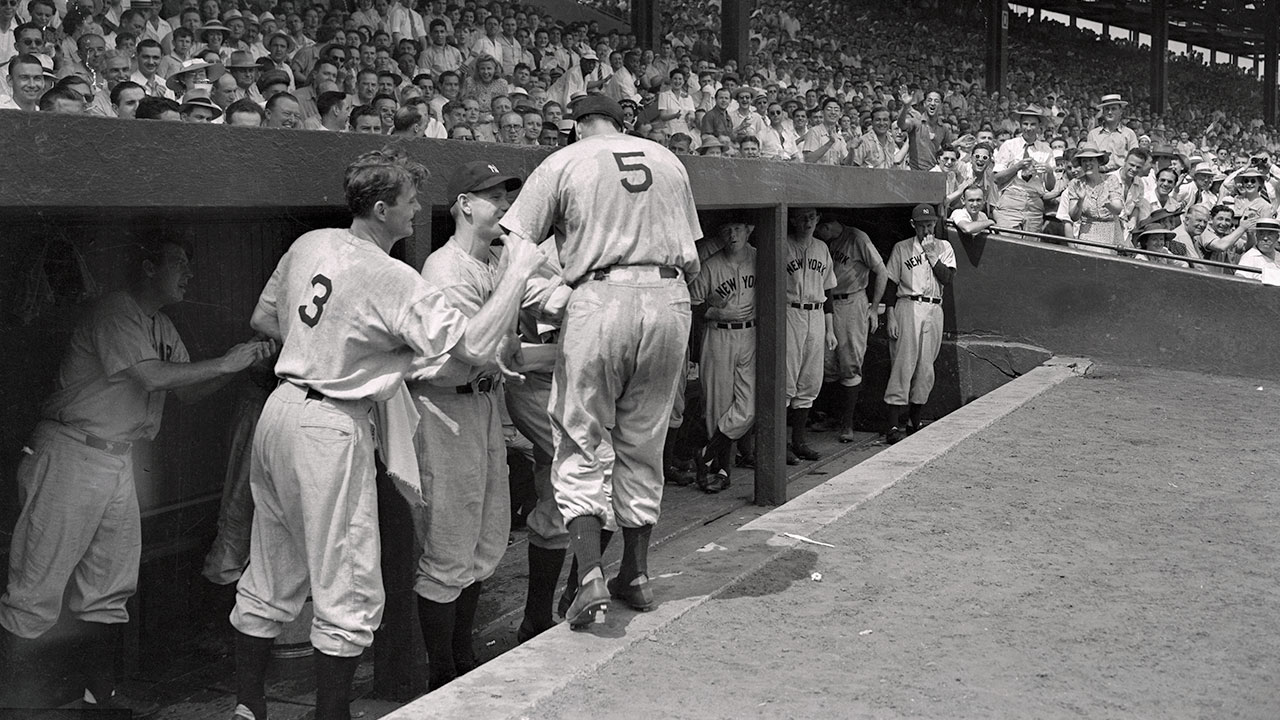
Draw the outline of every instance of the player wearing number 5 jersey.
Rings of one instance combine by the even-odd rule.
[[[296,616],[310,593],[315,611],[310,640],[315,647],[316,719],[348,718],[351,681],[360,656],[380,622],[383,604],[374,463],[373,404],[399,393],[415,356],[437,357],[447,353],[472,365],[490,364],[520,300],[537,248],[519,240],[508,244],[509,265],[489,301],[469,321],[415,271],[387,254],[398,240],[411,235],[425,169],[399,154],[385,151],[364,154],[346,169],[345,194],[354,218],[350,228],[312,231],[298,239],[281,259],[260,297],[251,322],[256,330],[283,342],[275,373],[283,380],[267,401],[254,436],[250,483],[255,505],[249,564],[239,584],[235,611],[238,718],[265,719],[264,678],[272,640]]]
[[[663,482],[661,462],[663,438],[684,364],[690,321],[689,297],[685,279],[700,269],[694,242],[702,237],[686,171],[675,155],[656,143],[622,134],[623,112],[616,102],[602,96],[588,96],[573,107],[581,140],[547,157],[532,174],[501,222],[512,234],[539,241],[556,225],[564,282],[573,288],[565,314],[554,374],[550,410],[555,451],[551,478],[581,574],[581,586],[566,617],[572,627],[584,627],[608,607],[611,594],[637,609],[649,609],[653,602],[647,574],[648,537],[658,518]],[[600,533],[609,505],[599,448],[605,432],[610,432],[616,459],[612,476],[612,506],[625,537],[621,572],[606,588],[600,565]]]

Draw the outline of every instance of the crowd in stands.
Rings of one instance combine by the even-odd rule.
[[[1186,219],[1230,209],[1241,223],[1276,215],[1280,172],[1271,162],[1280,134],[1261,120],[1261,83],[1243,69],[1170,55],[1167,112],[1148,110],[1149,49],[1057,23],[1015,15],[1011,23],[1006,93],[986,92],[981,57],[986,32],[973,2],[876,3],[869,0],[786,0],[758,3],[751,18],[749,63],[721,59],[719,1],[661,0],[657,48],[640,48],[634,35],[586,22],[564,23],[532,4],[443,0],[356,0],[350,9],[294,0],[184,0],[177,15],[167,16],[158,0],[132,0],[128,8],[95,0],[0,0],[0,108],[93,114],[112,117],[384,134],[536,146],[565,145],[573,132],[566,110],[577,97],[602,92],[622,103],[630,131],[684,154],[944,172],[949,211],[961,209],[971,187],[998,224],[1131,248],[1157,208],[1173,214],[1164,224],[1187,231]],[[1252,249],[1254,231],[1224,251],[1205,239],[1167,245],[1174,253],[1233,262]],[[1260,202],[1243,194],[1257,168]],[[611,12],[625,12],[628,3],[602,0]]]

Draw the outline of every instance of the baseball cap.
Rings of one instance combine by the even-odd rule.
[[[621,106],[611,98],[603,95],[589,95],[573,104],[573,119],[577,122],[590,115],[603,115],[611,118],[619,125],[623,124],[623,114]]]
[[[936,221],[938,218],[936,211],[933,206],[926,204],[920,204],[915,207],[912,212],[912,222],[929,221]]]
[[[447,197],[455,200],[461,194],[481,191],[489,189],[501,184],[505,184],[507,190],[511,191],[520,188],[523,182],[516,176],[504,173],[492,162],[482,160],[469,162],[461,166],[452,176],[447,187]]]

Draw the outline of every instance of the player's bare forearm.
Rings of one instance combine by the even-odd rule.
[[[213,359],[188,363],[168,362],[157,359],[145,360],[123,371],[135,380],[149,392],[167,391],[188,388],[229,376],[274,353],[277,346],[273,341],[244,343],[233,347],[224,356]]]
[[[277,317],[272,313],[268,313],[259,307],[255,307],[250,324],[255,331],[264,335],[277,341],[283,341],[282,334],[280,330]]]

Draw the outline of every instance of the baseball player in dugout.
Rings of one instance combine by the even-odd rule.
[[[502,396],[494,357],[478,364],[446,355],[416,360],[408,387],[421,417],[417,432],[420,479],[427,510],[426,535],[415,578],[420,621],[428,656],[429,689],[433,690],[476,667],[471,631],[483,582],[493,574],[506,549],[510,520],[507,453],[499,406]],[[483,160],[463,164],[449,181],[447,193],[456,230],[446,243],[427,258],[421,276],[443,295],[445,305],[470,319],[469,328],[475,331],[478,312],[494,294],[500,267],[489,246],[503,233],[498,224],[510,204],[508,195],[520,187],[522,181]],[[511,328],[513,316],[490,315],[487,321]]]
[[[824,353],[837,347],[829,293],[837,286],[831,255],[826,244],[814,237],[819,215],[815,208],[792,208],[789,213],[790,232],[786,244],[787,300],[786,329],[786,375],[787,423],[791,428],[791,440],[788,445],[786,462],[791,465],[798,464],[799,459],[816,460],[822,457],[806,443],[808,414],[821,388],[823,377]]]
[[[381,619],[384,601],[375,488],[375,448],[390,474],[402,481],[418,478],[417,456],[413,449],[414,407],[404,382],[416,359],[449,356],[472,368],[491,365],[519,305],[538,250],[520,237],[506,241],[506,265],[488,301],[469,317],[417,272],[388,254],[395,242],[412,234],[426,169],[397,152],[384,150],[364,154],[347,167],[343,188],[353,219],[350,227],[316,230],[299,237],[283,256],[261,294],[250,324],[258,331],[283,343],[274,372],[282,381],[267,401],[254,437],[250,483],[255,505],[248,565],[240,581],[231,621],[236,630],[236,718],[265,719],[264,679],[272,641],[297,615],[311,593],[314,615],[310,638],[315,649],[316,719],[348,719],[352,676]]]
[[[192,274],[189,252],[177,241],[161,240],[134,245],[130,266],[135,276],[129,289],[110,293],[97,303],[74,331],[56,379],[55,390],[41,408],[40,417],[17,472],[21,509],[12,540],[7,590],[0,599],[0,689],[19,690],[24,682],[10,653],[19,638],[38,638],[56,624],[64,601],[76,620],[85,706],[145,717],[159,710],[155,703],[114,692],[115,664],[120,631],[129,619],[125,604],[137,589],[141,544],[141,525],[132,458],[133,443],[156,438],[169,390],[184,402],[194,402],[222,386],[232,375],[274,352],[273,341],[256,341],[237,345],[219,358],[192,363],[174,325],[160,309],[184,300]]]
[[[887,314],[887,330],[890,340],[891,370],[885,394],[888,413],[887,442],[896,444],[905,434],[922,428],[922,414],[932,389],[935,377],[934,364],[941,347],[943,328],[942,296],[944,288],[952,283],[956,268],[956,261],[952,247],[947,240],[935,237],[938,216],[933,206],[922,204],[915,207],[912,213],[914,236],[896,243],[885,266],[888,278],[896,287],[896,301]],[[906,426],[902,420],[904,408],[908,416]]]
[[[698,466],[698,485],[704,492],[715,493],[730,488],[732,444],[744,436],[754,423],[756,366],[755,351],[755,295],[756,249],[747,243],[755,227],[744,223],[728,223],[719,230],[725,247],[707,259],[690,287],[691,304],[703,314],[703,336],[699,369],[703,392],[708,442]]]
[[[512,236],[541,241],[556,226],[564,282],[573,289],[565,312],[553,379],[550,410],[555,449],[551,478],[580,572],[580,586],[565,616],[572,628],[582,628],[601,618],[613,597],[642,612],[654,604],[647,566],[648,538],[658,518],[664,479],[661,464],[664,435],[685,360],[690,321],[687,279],[699,271],[695,244],[701,233],[687,173],[677,157],[658,144],[623,134],[623,112],[616,101],[594,94],[577,102],[573,110],[579,141],[550,155],[534,171],[501,223]],[[611,504],[624,537],[623,559],[619,574],[606,585],[601,566],[601,533]],[[610,434],[615,455],[611,497],[606,492],[605,466],[598,450],[605,433]]]
[[[869,334],[875,332],[879,325],[878,309],[887,284],[887,277],[883,261],[866,233],[852,226],[847,226],[832,217],[819,222],[814,235],[826,243],[833,262],[836,284],[831,293],[832,318],[837,344],[834,352],[827,355],[834,358],[833,369],[838,389],[834,404],[840,425],[839,442],[846,443],[854,441],[854,415],[863,378],[862,369]],[[874,278],[870,300],[866,290]]]

